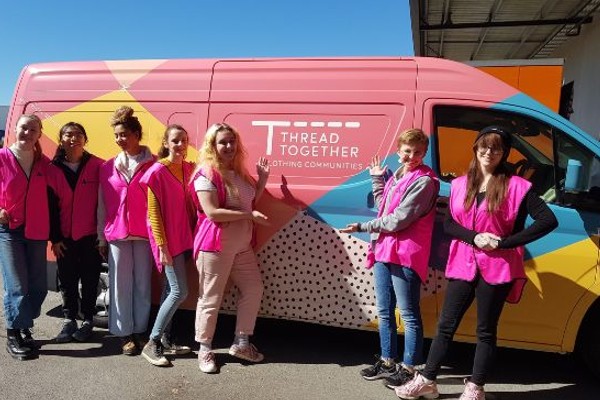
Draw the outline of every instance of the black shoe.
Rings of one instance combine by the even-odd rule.
[[[23,342],[25,346],[31,348],[29,349],[35,350],[39,349],[42,345],[38,344],[32,336],[32,332],[31,328],[27,328],[25,329],[21,329],[20,332]]]
[[[392,390],[396,387],[401,386],[405,384],[414,378],[414,372],[411,372],[403,366],[399,366],[394,374],[385,378],[384,379],[384,385]]]
[[[67,343],[72,341],[73,339],[72,335],[77,331],[77,322],[73,319],[64,319],[62,328],[60,332],[54,340],[58,343]]]
[[[26,360],[34,357],[35,353],[31,348],[25,346],[21,337],[18,329],[8,329],[7,334],[6,350],[14,359],[21,360]]]
[[[378,359],[376,363],[372,366],[364,369],[360,371],[360,375],[367,380],[373,380],[385,378],[391,376],[396,372],[398,367],[396,363],[392,361],[388,364],[384,363],[386,362],[377,356]]]
[[[72,338],[79,342],[86,342],[92,336],[93,332],[93,322],[90,320],[85,320],[77,331],[72,334]]]

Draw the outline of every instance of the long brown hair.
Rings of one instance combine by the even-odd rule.
[[[169,139],[169,135],[172,130],[176,130],[184,132],[189,139],[189,134],[181,125],[177,124],[169,124],[166,128],[163,134],[160,147],[157,153],[158,159],[166,158],[169,154],[169,150],[166,145]]]
[[[485,197],[487,201],[487,208],[488,212],[495,212],[503,201],[506,195],[508,184],[511,174],[505,162],[507,156],[510,149],[507,148],[500,135],[496,133],[490,133],[479,136],[473,145],[473,158],[470,163],[467,173],[467,193],[464,202],[465,209],[470,209],[474,203],[484,178],[477,159],[477,152],[479,147],[490,148],[502,148],[504,152],[502,159],[492,174],[485,191]]]

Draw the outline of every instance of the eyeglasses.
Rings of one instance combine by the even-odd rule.
[[[62,136],[66,139],[70,139],[74,138],[79,139],[84,139],[85,137],[85,135],[83,133],[79,132],[65,132]]]
[[[493,147],[478,147],[477,150],[479,154],[483,155],[487,153],[489,151],[494,155],[499,155],[503,153],[504,152],[503,148]]]

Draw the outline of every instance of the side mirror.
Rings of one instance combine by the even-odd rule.
[[[566,175],[565,182],[565,191],[577,193],[583,190],[581,182],[581,178],[583,166],[579,160],[569,159],[567,163]]]

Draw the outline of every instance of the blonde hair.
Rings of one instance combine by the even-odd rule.
[[[43,134],[43,125],[41,120],[37,115],[33,114],[24,114],[19,117],[17,121],[17,126],[21,120],[25,119],[36,122],[39,126],[40,133],[40,137],[36,142],[34,146],[34,160],[36,161],[40,159],[42,155],[42,150],[40,142],[41,134]]]
[[[218,123],[210,126],[207,130],[204,137],[203,143],[200,149],[196,168],[196,172],[201,169],[206,168],[209,174],[215,171],[219,173],[228,189],[235,194],[239,193],[237,189],[228,178],[225,166],[221,161],[216,150],[216,139],[219,132],[229,132],[234,135],[236,142],[236,151],[233,161],[233,171],[255,187],[255,181],[249,173],[245,165],[247,153],[242,143],[239,132],[231,126],[225,123]],[[195,172],[192,176],[196,176]],[[208,176],[209,180],[212,177]]]

